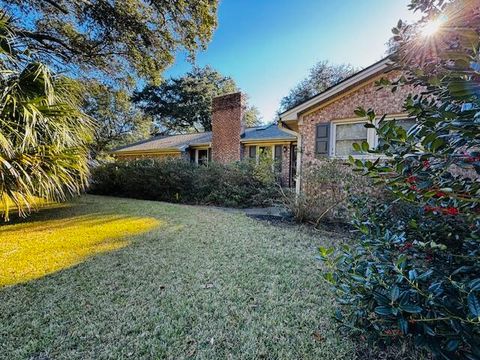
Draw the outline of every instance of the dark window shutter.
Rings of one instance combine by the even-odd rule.
[[[329,152],[329,142],[330,128],[330,124],[318,124],[316,127],[316,134],[315,151],[317,155],[326,156],[328,156]]]
[[[275,145],[275,154],[274,152],[275,164],[276,166],[278,171],[281,171],[282,162],[282,158],[283,146],[281,145]]]
[[[249,157],[254,159],[255,157],[256,159],[256,146],[250,146],[249,149]]]

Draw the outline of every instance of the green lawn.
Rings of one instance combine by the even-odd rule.
[[[315,259],[317,246],[333,241],[294,228],[273,226],[249,218],[239,213],[230,213],[214,209],[107,197],[87,196],[69,206],[45,210],[24,221],[0,227],[0,311],[0,359],[124,359],[190,358],[209,359],[353,359],[353,344],[337,332],[332,321],[333,301],[327,285],[322,281],[318,263]]]

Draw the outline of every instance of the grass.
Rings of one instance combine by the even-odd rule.
[[[215,209],[87,195],[68,207],[44,210],[28,219],[0,227],[0,277],[4,286],[0,291],[0,358],[11,359],[124,359],[190,358],[205,359],[249,359],[256,358],[279,359],[354,359],[353,343],[336,331],[335,325],[331,320],[333,301],[328,287],[322,280],[315,257],[317,247],[330,240],[300,231],[296,228],[275,227],[249,218],[240,213],[228,213]]]

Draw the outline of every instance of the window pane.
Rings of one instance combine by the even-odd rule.
[[[416,120],[414,119],[406,119],[404,120],[398,120],[397,119],[396,124],[401,127],[407,131],[416,123]]]
[[[276,145],[275,148],[275,158],[276,160],[280,160],[282,159],[282,155],[283,147],[282,145]]]
[[[396,120],[396,125],[401,127],[408,132],[409,129],[415,125],[416,121],[415,119],[405,119],[403,120]],[[385,143],[385,141],[381,138],[379,138],[378,141],[378,146],[380,147],[384,145]]]
[[[336,142],[335,153],[336,156],[342,156],[357,155],[361,154],[353,149],[353,145],[354,143],[358,143],[360,144],[362,140],[341,140],[343,141],[338,141]]]
[[[365,123],[357,123],[353,124],[336,124],[336,140],[367,140],[367,128],[364,127]]]
[[[359,143],[360,145],[363,141],[367,141],[367,133],[368,129],[364,127],[365,123],[363,121],[362,123],[346,124],[336,124],[336,133],[335,156],[341,156],[358,155],[358,152],[354,151],[353,146],[354,143]]]
[[[249,157],[252,158],[256,158],[256,147],[254,146],[250,146],[249,149]]]
[[[201,164],[207,164],[208,162],[208,150],[198,150],[198,163]]]

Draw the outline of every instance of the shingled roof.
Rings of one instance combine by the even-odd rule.
[[[275,124],[271,124],[265,126],[255,127],[246,129],[244,134],[242,137],[241,141],[249,141],[258,140],[262,141],[267,140],[296,140],[296,136],[286,131],[281,129]]]
[[[116,153],[130,152],[143,151],[155,151],[160,150],[179,151],[183,151],[191,146],[204,144],[208,144],[211,142],[212,134],[211,132],[202,132],[204,133],[185,134],[166,136],[159,136],[119,148],[113,151]]]
[[[185,134],[166,136],[159,136],[119,148],[113,151],[113,153],[122,154],[120,153],[160,151],[182,152],[192,146],[210,144],[212,140],[212,132],[202,132],[204,133]],[[296,136],[279,128],[275,123],[270,125],[247,128],[241,138],[241,142],[277,140],[296,140]]]

